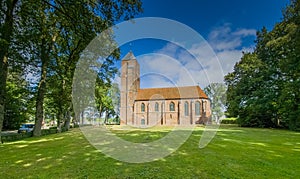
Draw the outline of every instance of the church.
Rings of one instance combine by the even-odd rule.
[[[144,126],[148,126],[165,125],[169,126],[180,125],[191,125],[209,122],[211,117],[210,101],[209,99],[202,89],[198,86],[169,87],[167,88],[148,88],[140,89],[140,65],[131,51],[122,59],[121,77],[120,102],[120,115],[121,125]]]

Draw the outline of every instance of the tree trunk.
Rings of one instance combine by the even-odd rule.
[[[41,55],[42,66],[41,73],[41,78],[38,87],[36,103],[35,123],[34,131],[33,132],[33,136],[40,136],[41,134],[41,130],[43,118],[44,116],[43,111],[44,97],[46,90],[46,86],[47,70],[48,66],[49,58],[46,48],[46,40],[42,38]]]
[[[81,124],[84,124],[84,112],[83,111],[79,114],[81,114]]]
[[[47,64],[46,66],[43,62],[42,67],[42,72],[41,79],[38,86],[37,96],[36,103],[35,123],[34,131],[33,132],[33,136],[40,136],[41,134],[41,130],[43,118],[43,111],[44,97],[46,89],[46,82]]]
[[[7,56],[2,57],[3,60],[1,60],[0,65],[0,141],[2,141],[1,137],[1,133],[3,125],[4,118],[5,114],[5,104],[6,88],[7,70]],[[1,52],[1,47],[0,50]]]
[[[108,120],[110,113],[109,115],[109,110],[106,110],[105,113],[105,117],[104,124],[108,124]]]
[[[72,116],[73,119],[72,120],[73,126],[75,127],[79,124],[80,120],[80,116],[79,118],[73,110],[71,117]]]
[[[64,124],[64,128],[67,132],[69,130],[70,126],[70,121],[71,117],[70,112],[68,109],[66,116]]]
[[[13,16],[14,10],[18,1],[19,0],[7,0],[6,3],[7,7],[6,7],[4,24],[1,28],[1,32],[2,36],[0,36],[0,87],[0,141],[2,141],[1,137],[1,133],[3,125],[4,118],[5,112],[5,104],[6,88],[7,72],[8,66],[8,50],[11,43],[11,39],[13,34],[13,26],[14,18]]]
[[[62,106],[60,106],[57,114],[57,132],[60,133],[61,131],[61,126],[63,125],[61,125],[63,121],[63,111]]]

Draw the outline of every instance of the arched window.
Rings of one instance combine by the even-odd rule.
[[[195,103],[195,114],[198,116],[200,116],[200,103],[201,102],[197,101]]]
[[[158,112],[159,110],[159,105],[156,101],[155,106],[155,112]]]
[[[189,114],[189,107],[188,102],[185,102],[184,105],[184,112],[185,116],[188,116]]]
[[[144,112],[145,112],[145,104],[143,102],[141,105],[141,111]]]
[[[145,119],[143,117],[141,120],[141,125],[145,125]]]
[[[174,102],[171,102],[169,108],[170,106],[170,111],[175,111],[175,106]]]

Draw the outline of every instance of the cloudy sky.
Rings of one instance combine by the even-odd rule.
[[[135,40],[121,46],[121,57],[125,56],[130,49],[133,52],[141,66],[141,88],[158,87],[183,86],[188,85],[199,85],[203,88],[212,82],[223,82],[223,76],[232,71],[234,64],[240,60],[243,51],[248,52],[253,50],[256,31],[261,29],[264,26],[271,30],[275,23],[280,21],[282,17],[281,10],[290,2],[287,0],[254,0],[250,1],[230,0],[225,1],[221,0],[210,1],[204,0],[143,0],[144,13],[137,17],[159,17],[166,18],[177,21],[190,27],[203,37],[204,41],[192,45],[187,48],[183,48],[175,43],[158,39],[141,39]],[[159,31],[160,26],[152,27]],[[175,29],[169,28],[170,34]],[[120,68],[120,62],[116,65]]]

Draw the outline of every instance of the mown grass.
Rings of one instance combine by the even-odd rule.
[[[87,141],[79,129],[74,129],[68,132],[35,138],[29,138],[21,141],[6,143],[0,146],[0,178],[300,178],[300,133],[282,130],[241,128],[232,126],[228,126],[222,125],[217,134],[209,145],[203,149],[198,148],[199,140],[203,132],[203,128],[197,128],[186,142],[175,152],[163,159],[156,161],[147,163],[135,164],[126,163],[110,158],[99,152],[91,145]],[[155,140],[166,135],[169,129],[163,129],[162,131],[158,130],[149,131],[137,130],[128,132],[124,130],[115,130],[117,135],[134,142],[147,142]]]

